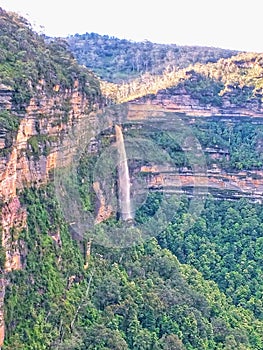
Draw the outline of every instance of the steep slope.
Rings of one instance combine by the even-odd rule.
[[[103,91],[108,100],[121,103],[142,98],[149,103],[158,104],[177,111],[195,114],[248,114],[262,113],[263,65],[263,54],[249,53],[240,53],[236,51],[199,47],[189,47],[155,44],[147,41],[138,43],[106,36],[101,36],[94,33],[81,35],[77,34],[66,39],[71,50],[80,63],[92,68],[102,79],[107,80],[101,82]]]
[[[15,14],[6,12],[0,8],[0,29],[1,33],[0,48],[0,146],[0,162],[1,166],[0,179],[1,215],[1,278],[0,343],[2,343],[4,335],[3,310],[3,302],[5,286],[7,282],[7,273],[13,270],[21,269],[23,264],[18,241],[20,232],[27,227],[26,210],[21,205],[17,192],[26,186],[38,186],[45,182],[49,179],[50,171],[56,166],[59,147],[63,139],[81,119],[87,118],[92,110],[97,108],[103,101],[100,93],[99,82],[92,73],[83,67],[79,67],[70,53],[66,50],[63,42],[59,41],[46,45],[43,39],[31,30],[30,25],[22,18]]]
[[[0,33],[1,37],[0,48],[0,75],[1,83],[14,90],[13,102],[17,108],[24,109],[28,104],[31,98],[39,94],[42,90],[49,95],[54,95],[57,85],[63,90],[72,88],[76,79],[79,78],[80,88],[83,92],[96,95],[97,86],[92,84],[95,80],[92,74],[86,69],[80,67],[66,48],[66,43],[62,40],[52,40],[47,46],[43,38],[31,30],[30,25],[26,20],[13,13],[7,14],[2,8],[0,11]]]

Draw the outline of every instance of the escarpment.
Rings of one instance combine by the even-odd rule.
[[[1,72],[0,87],[0,193],[1,257],[0,298],[0,347],[3,343],[4,337],[4,314],[3,307],[5,291],[5,287],[8,283],[8,272],[21,269],[26,263],[26,248],[19,238],[21,232],[27,229],[27,215],[26,208],[21,204],[19,193],[26,187],[37,187],[48,182],[53,169],[57,167],[59,162],[70,162],[73,139],[72,132],[82,120],[90,118],[91,112],[99,108],[103,103],[97,78],[88,70],[78,65],[61,40],[47,44],[38,34],[33,32],[26,20],[13,13],[8,13],[0,8],[0,23],[2,40],[0,42],[1,52],[6,59],[4,68]]]
[[[185,81],[164,89],[164,87],[154,93],[137,98],[131,102],[135,113],[139,113],[149,107],[153,109],[182,113],[192,116],[211,116],[232,117],[245,116],[262,117],[263,113],[262,96],[262,87],[257,92],[253,91],[253,87],[240,87],[229,84],[224,88],[223,84],[214,81],[215,87],[208,86],[201,91],[196,92],[195,88],[199,89],[198,85],[203,77],[194,72],[190,73],[187,72],[184,77]]]
[[[167,164],[152,161],[144,155],[144,161],[138,167],[133,169],[133,178],[138,175],[143,178],[144,186],[153,191],[162,191],[168,193],[184,194],[188,196],[209,194],[218,199],[235,200],[244,197],[256,202],[262,203],[263,195],[262,148],[263,112],[253,114],[253,110],[249,109],[243,115],[240,110],[230,109],[228,114],[226,109],[222,114],[218,111],[213,115],[212,111],[207,106],[207,114],[202,108],[190,111],[189,105],[184,109],[183,103],[187,101],[176,96],[181,104],[180,109],[173,107],[174,96],[169,91],[163,92],[164,100],[157,96],[152,99],[144,98],[133,101],[128,104],[127,120],[131,129],[146,130],[142,134],[157,144],[156,153],[162,149],[171,156]],[[203,165],[199,170],[196,161],[200,156]],[[190,135],[190,142],[185,141]]]
[[[3,141],[1,152],[0,163],[1,170],[0,177],[1,221],[1,227],[2,245],[5,257],[2,269],[3,273],[22,268],[23,242],[18,241],[19,233],[27,227],[26,209],[21,206],[19,199],[19,191],[25,187],[38,186],[48,182],[51,172],[63,158],[63,164],[71,161],[71,154],[70,150],[72,142],[71,133],[76,125],[85,118],[90,118],[90,111],[98,107],[102,100],[91,101],[89,96],[81,92],[78,80],[75,80],[72,89],[64,90],[57,86],[53,96],[46,95],[42,82],[38,89],[43,89],[36,98],[32,98],[23,115],[19,117],[19,125],[11,146],[6,149]],[[11,112],[16,114],[15,106],[10,107],[12,93],[8,90],[1,93],[3,104]],[[3,313],[0,321],[2,338],[4,338],[3,321]],[[65,141],[69,137],[68,148]],[[2,286],[3,290],[5,283],[3,278]],[[61,150],[62,142],[65,151]]]
[[[56,166],[56,160],[58,151],[64,136],[77,124],[80,119],[88,116],[90,103],[88,97],[80,93],[78,86],[78,81],[75,81],[73,89],[69,91],[58,92],[57,96],[49,97],[44,95],[37,98],[33,98],[27,107],[24,115],[19,121],[19,125],[16,136],[10,149],[8,154],[2,158],[1,189],[1,195],[4,200],[16,195],[16,190],[23,187],[24,184],[37,184],[47,181],[49,171]],[[95,103],[91,108],[96,108]]]

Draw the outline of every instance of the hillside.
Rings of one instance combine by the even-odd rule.
[[[44,92],[50,94],[54,93],[55,87],[59,84],[61,88],[68,89],[72,87],[77,77],[81,77],[80,81],[82,90],[96,95],[98,89],[98,85],[94,76],[90,71],[79,66],[67,48],[66,42],[62,40],[53,40],[47,45],[42,37],[33,32],[28,22],[24,19],[13,13],[8,14],[1,9],[0,12],[0,33],[1,37],[0,46],[0,83],[15,91],[13,102],[21,108],[25,108],[33,96],[39,94],[39,85],[44,81]]]
[[[153,43],[149,41],[139,42],[135,42],[123,39],[119,39],[114,37],[104,36],[94,33],[78,34],[66,38],[72,52],[73,52],[79,63],[88,67],[94,71],[101,79],[113,82],[120,82],[134,78],[148,72],[152,74],[161,74],[167,67],[181,69],[197,62],[204,63],[215,62],[222,58],[228,58],[236,54],[238,51],[230,50],[225,50],[218,48],[192,46],[178,46],[174,44],[168,45]]]
[[[26,190],[21,199],[28,211],[28,230],[21,237],[28,248],[25,269],[9,275],[9,285],[6,292],[6,312],[7,334],[5,349],[44,349],[48,348],[57,349],[101,349],[201,349],[205,347],[209,349],[230,349],[234,346],[238,349],[261,349],[260,330],[260,323],[254,319],[252,313],[240,307],[233,306],[215,284],[204,280],[202,275],[188,265],[183,265],[167,250],[160,248],[154,239],[123,250],[107,249],[98,245],[93,245],[88,270],[83,270],[84,260],[76,244],[71,238],[54,198],[54,192],[50,186],[37,190]],[[59,233],[59,240],[54,239]]]
[[[176,111],[190,113],[196,113],[200,115],[212,114],[216,115],[225,114],[233,114],[244,115],[249,114],[253,115],[263,113],[262,107],[263,91],[263,54],[242,53],[227,59],[221,59],[217,62],[204,64],[197,63],[186,68],[180,69],[166,70],[162,75],[154,75],[147,73],[138,78],[126,83],[118,84],[103,82],[101,84],[104,95],[110,100],[119,103],[137,100],[143,102],[148,101],[153,104],[158,104],[167,108]]]
[[[208,200],[197,195],[193,202],[187,191],[166,197],[165,186],[160,186],[156,192],[152,185],[154,168],[160,173],[171,164],[179,175],[182,168],[193,170],[194,177],[199,178],[197,170],[211,166],[221,167],[228,173],[243,170],[242,178],[253,174],[257,187],[263,183],[259,173],[263,162],[261,155],[263,130],[259,119],[261,92],[261,55],[242,54],[232,57],[233,52],[216,49],[169,47],[165,45],[123,43],[132,60],[137,51],[138,61],[124,61],[115,67],[109,58],[109,67],[103,59],[110,45],[108,57],[119,59],[118,39],[88,35],[88,40],[95,40],[90,56],[97,65],[93,70],[112,80],[126,79],[133,69],[135,76],[143,71],[147,73],[126,85],[103,82],[91,70],[79,65],[62,39],[46,38],[34,32],[24,18],[0,9],[0,244],[0,347],[4,350],[86,349],[101,350],[175,350],[259,350],[263,349],[262,296],[262,207],[248,199],[234,200],[222,189],[222,202],[210,195]],[[116,124],[122,125],[129,161],[125,160],[129,168],[134,197],[141,195],[139,183],[147,193],[137,208],[132,224],[119,220],[117,207],[107,210],[108,203],[115,200],[118,184],[114,152],[117,140],[113,129]],[[226,107],[235,114],[238,108],[244,108],[253,116],[243,124],[242,116],[221,121],[200,116],[207,106],[223,106],[219,100],[229,93],[224,88],[240,90],[242,85],[250,91],[245,107],[239,99]],[[185,114],[176,111],[174,96],[184,96],[190,96],[181,107]],[[196,119],[186,113],[192,98],[199,109]],[[117,246],[108,245],[112,232]],[[157,59],[159,68],[150,59],[152,54]],[[150,233],[146,236],[145,229],[149,223]],[[249,106],[254,94],[257,102]],[[173,213],[171,220],[167,222],[166,215]],[[184,146],[183,141],[189,137],[189,143]],[[158,74],[149,74],[149,68]],[[175,139],[172,134],[173,129],[177,132]],[[150,223],[155,216],[159,221]],[[192,210],[203,207],[202,212]],[[87,221],[92,217],[92,227]],[[218,76],[221,68],[224,76]],[[150,49],[144,52],[145,45]]]
[[[241,53],[234,51],[215,48],[155,44],[147,41],[143,42],[133,42],[112,37],[86,33],[82,35],[77,34],[66,39],[71,50],[80,64],[87,66],[99,75],[103,91],[106,97],[117,103],[131,101],[149,95],[151,100],[161,99],[164,94],[172,101],[174,97],[183,100],[186,94],[191,99],[190,103],[204,110],[215,107],[215,113],[220,114],[229,109],[249,110],[253,113],[262,112],[263,66],[263,54],[249,53]]]

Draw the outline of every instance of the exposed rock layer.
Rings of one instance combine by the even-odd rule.
[[[17,134],[9,151],[0,158],[0,198],[2,203],[1,212],[1,239],[5,254],[5,264],[0,283],[0,348],[4,338],[4,326],[3,311],[4,293],[6,281],[6,274],[13,270],[21,269],[23,264],[21,253],[21,246],[24,243],[18,241],[18,236],[22,229],[26,229],[27,221],[26,209],[21,207],[18,191],[25,186],[37,186],[47,182],[49,178],[51,170],[58,166],[58,162],[70,163],[71,159],[70,144],[65,148],[67,136],[78,122],[89,115],[91,104],[87,97],[80,92],[78,81],[76,81],[72,90],[60,91],[59,85],[52,96],[47,96],[44,91],[43,82],[40,82],[39,91],[37,98],[32,99],[25,112],[20,115],[20,122]],[[0,93],[0,109],[9,110],[16,114],[17,110],[12,110],[12,90],[1,86]],[[64,149],[60,150],[63,141]],[[97,106],[93,105],[93,109]]]

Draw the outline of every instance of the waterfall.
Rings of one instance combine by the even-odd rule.
[[[118,154],[118,193],[119,205],[121,217],[123,221],[127,221],[132,220],[131,204],[130,195],[130,180],[127,159],[126,152],[125,148],[123,135],[121,127],[119,125],[115,125],[116,142],[117,146]]]

